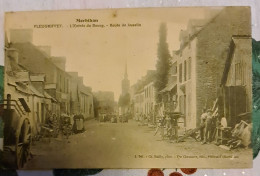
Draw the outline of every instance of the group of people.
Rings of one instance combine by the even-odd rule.
[[[155,135],[160,131],[161,136],[164,140],[164,138],[173,139],[178,139],[178,132],[177,115],[176,118],[171,117],[170,114],[165,113],[158,121],[158,124],[154,135]]]
[[[140,113],[136,113],[135,118],[135,120],[140,122],[140,124],[144,125],[148,125],[148,123],[152,121],[152,114],[151,113],[148,115],[142,113],[138,114]]]
[[[68,132],[69,131],[76,133],[85,131],[84,120],[84,116],[81,114],[75,114],[71,116],[70,116],[66,114],[62,114],[58,117],[56,114],[49,112],[46,116],[46,120],[44,126],[49,128],[52,129],[55,134],[54,136],[58,135],[59,131],[64,131],[64,128],[67,134]]]

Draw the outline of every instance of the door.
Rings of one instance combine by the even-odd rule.
[[[224,105],[225,103],[224,113],[227,119],[228,125],[229,126],[234,127],[235,125],[236,124],[240,122],[240,118],[238,116],[239,114],[247,112],[246,111],[246,92],[245,87],[241,86],[228,86],[230,87],[225,87],[224,92]]]

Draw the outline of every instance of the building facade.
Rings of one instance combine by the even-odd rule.
[[[81,113],[86,118],[94,117],[94,108],[92,91],[90,87],[86,87],[83,83],[83,78],[77,75],[75,80],[74,74],[70,75],[65,69],[66,61],[66,57],[54,57],[50,55],[50,47],[46,46],[42,46],[38,47],[32,44],[32,30],[22,30],[19,29],[10,31],[10,43],[6,42],[5,53],[5,95],[10,94],[14,100],[19,101],[21,100],[26,103],[31,112],[25,115],[29,118],[33,128],[33,134],[37,134],[40,129],[40,125],[46,123],[47,118],[53,114],[56,114],[58,118],[63,114],[72,115]],[[76,100],[78,104],[74,104]]]
[[[4,79],[5,79],[4,83],[5,91],[4,90],[5,99],[8,94],[10,94],[12,99],[18,102],[22,100],[29,107],[29,111],[25,114],[17,108],[18,112],[15,112],[21,116],[26,116],[30,121],[32,128],[32,132],[35,136],[40,130],[40,124],[45,123],[49,115],[54,111],[53,107],[58,107],[58,103],[55,98],[51,97],[44,89],[45,75],[41,74],[33,74],[19,65],[18,62],[19,58],[19,54],[17,50],[13,48],[7,47],[5,49],[5,75]]]
[[[133,91],[133,96],[134,98],[132,99],[133,109],[133,113],[135,117],[137,117],[141,115],[149,116],[149,117],[154,115],[154,112],[156,103],[155,90],[154,86],[155,72],[154,70],[148,70],[145,76],[142,77],[137,83],[132,86],[132,87],[136,88]]]
[[[188,30],[180,32],[180,49],[174,52],[175,56],[177,59],[177,70],[178,74],[177,79],[177,106],[176,110],[182,113],[185,118],[185,126],[188,128],[194,128],[200,124],[200,117],[204,108],[208,109],[212,107],[218,95],[218,89],[220,85],[225,63],[230,49],[230,44],[233,35],[250,35],[251,33],[250,25],[247,19],[250,15],[250,10],[245,10],[241,8],[233,8],[226,7],[214,16],[204,21],[195,22],[191,20],[188,25]]]
[[[71,80],[71,84],[70,89],[71,87],[70,98],[70,105],[71,111],[70,109],[71,114],[79,114],[79,113],[83,115],[85,119],[92,118],[94,118],[94,107],[93,96],[92,91],[90,87],[86,87],[83,83],[83,77],[78,76],[78,73],[76,72],[69,72],[70,75],[72,79]]]

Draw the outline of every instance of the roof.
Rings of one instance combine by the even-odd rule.
[[[200,27],[198,28],[192,32],[190,36],[186,39],[180,47],[181,48],[177,51],[175,52],[178,53],[182,51],[180,50],[183,50],[187,45],[188,47],[189,42],[191,41],[199,35],[206,27],[207,26],[214,22],[219,15],[225,10],[223,8],[219,13],[210,19],[208,20],[205,19],[205,21],[201,20],[202,21],[198,20],[197,21],[195,20],[191,20],[190,23],[191,26],[193,22],[194,27]],[[179,38],[180,40],[185,33],[186,35],[185,31],[181,30],[183,31],[180,32]]]
[[[172,81],[174,82],[168,83],[166,87],[160,91],[160,93],[167,92],[171,91],[173,88],[177,86],[177,81],[176,80]]]
[[[25,83],[19,82],[15,82],[14,84],[8,83],[8,84],[13,86],[17,89],[16,90],[25,94],[31,94],[30,88],[29,90]]]
[[[33,86],[32,85],[28,85],[28,87],[31,91],[32,95],[35,95],[39,97],[44,97],[44,95],[40,92]]]
[[[84,86],[86,85],[80,85],[79,87],[79,91],[84,94],[91,96],[92,95],[91,88],[89,87]]]
[[[28,83],[29,81],[30,80],[24,81],[18,80],[16,72],[13,73],[15,74],[8,74],[8,83],[6,83],[10,86],[13,86],[18,91],[25,94],[37,96],[42,98],[53,99],[51,100],[55,101],[57,100],[52,97],[46,92],[43,93],[43,94],[37,90],[34,86]]]
[[[246,36],[243,35],[239,36],[233,36],[231,41],[230,44],[229,51],[225,65],[223,73],[221,80],[221,86],[225,85],[227,81],[228,75],[231,65],[233,58],[233,56],[235,48],[235,40],[239,38],[242,39],[242,38],[245,39],[251,38],[250,36]]]
[[[18,50],[20,56],[27,58],[33,58],[35,60],[45,60],[43,61],[54,66],[56,69],[61,71],[65,73],[66,75],[70,77],[70,74],[69,74],[65,71],[60,68],[54,63],[52,62],[51,57],[36,46],[29,42],[24,42],[26,43],[14,43],[10,46],[13,48],[14,48]]]
[[[143,87],[141,88],[138,90],[137,90],[135,94],[139,94],[143,92],[144,91]]]
[[[44,96],[45,98],[53,100],[55,102],[57,102],[57,100],[46,92],[47,91],[42,92],[44,93]]]
[[[135,92],[135,93],[139,93],[142,92],[144,87],[154,81],[155,76],[156,74],[156,70],[148,70],[145,76],[143,76],[136,84],[132,85],[135,86],[136,91]]]

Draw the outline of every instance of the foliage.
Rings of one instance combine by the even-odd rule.
[[[95,118],[98,117],[99,111],[99,102],[95,96],[93,96],[93,100],[94,112],[94,116]]]
[[[53,171],[53,175],[56,176],[62,176],[66,175],[67,176],[81,176],[94,175],[102,171],[104,169],[54,169]]]
[[[128,93],[124,95],[120,95],[118,104],[119,104],[120,107],[125,107],[129,105],[130,103],[130,94]]]
[[[254,158],[258,155],[260,148],[260,121],[259,117],[260,113],[260,71],[260,41],[255,41],[253,38],[252,43],[252,56],[253,76],[253,120],[253,133],[252,138],[253,150],[253,154]]]
[[[161,90],[166,87],[168,81],[168,77],[170,66],[170,59],[171,57],[168,49],[167,36],[167,27],[165,23],[163,23],[160,25],[159,34],[159,40],[157,52],[157,58],[158,56],[156,67],[155,87],[156,91],[156,99],[158,103],[160,101],[160,97],[158,93]]]

